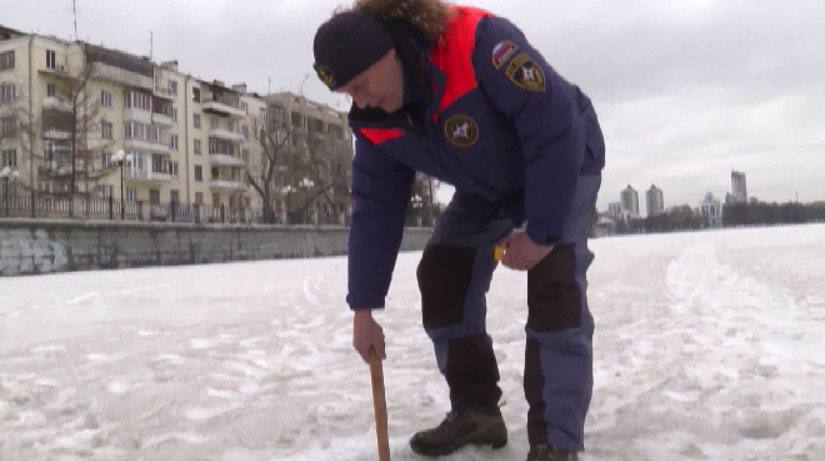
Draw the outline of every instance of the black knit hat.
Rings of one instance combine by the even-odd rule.
[[[339,88],[383,57],[395,44],[391,34],[380,20],[361,12],[349,11],[337,14],[320,26],[316,33],[314,41],[315,69],[320,79],[332,90]]]

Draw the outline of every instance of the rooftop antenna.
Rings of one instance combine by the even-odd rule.
[[[77,11],[76,6],[77,0],[72,0],[73,18],[73,23],[75,38],[76,41],[79,40],[77,22]]]

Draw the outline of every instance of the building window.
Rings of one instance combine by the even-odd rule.
[[[128,91],[125,96],[125,104],[127,108],[132,108],[141,109],[147,111],[152,111],[152,97],[148,94],[136,91]]]
[[[100,187],[99,185],[100,193],[102,198],[105,199],[113,198],[114,188],[112,185],[101,185]]]
[[[201,99],[200,90],[199,88],[193,88],[193,102],[198,103],[200,103]]]
[[[214,207],[220,207],[221,205],[220,194],[218,193],[213,193],[212,198],[212,202]]]
[[[203,203],[203,193],[201,192],[196,192],[195,195],[195,204],[200,205],[204,204]]]
[[[15,85],[11,84],[0,84],[0,104],[13,102],[16,98],[16,89]]]
[[[211,170],[211,179],[214,180],[215,180],[219,179],[219,170],[217,167],[213,167]]]
[[[210,125],[210,129],[216,129],[219,127],[219,123],[217,119],[215,118],[211,118],[209,119]]]
[[[195,165],[197,166],[194,166],[194,175],[195,181],[203,181],[202,168],[203,167],[199,165]]]
[[[178,170],[179,165],[178,162],[171,162],[171,175],[177,177],[179,173]]]
[[[112,160],[112,156],[113,156],[112,152],[103,152],[101,155],[101,160],[103,168],[109,168],[113,166]]]
[[[152,154],[152,171],[155,173],[167,173],[165,166],[164,156],[160,154]]]
[[[56,52],[53,50],[48,50],[47,48],[46,53],[46,67],[49,69],[56,69]]]
[[[16,149],[11,149],[9,150],[3,150],[1,155],[0,160],[2,160],[2,164],[0,166],[4,167],[17,168],[17,164]]]
[[[160,203],[160,191],[156,189],[150,189],[149,194],[149,198],[150,204],[155,205],[161,204]]]
[[[193,114],[193,122],[194,128],[201,128],[201,118],[200,114]]]
[[[197,155],[201,155],[201,140],[196,139],[195,141],[194,139],[194,154]]]
[[[170,190],[170,202],[175,204],[179,203],[179,191],[177,190]]]
[[[0,53],[0,71],[6,70],[10,70],[15,68],[15,51],[13,50]]]
[[[109,92],[104,90],[102,91],[101,92],[101,105],[104,107],[112,107],[112,94]]]
[[[47,84],[47,97],[55,97],[56,95],[56,86],[53,84]]]
[[[249,154],[250,150],[248,148],[244,148],[243,150],[242,148],[242,155],[241,157],[244,162],[247,163],[249,159]]]
[[[178,89],[178,82],[170,79],[169,84],[169,93],[172,95],[177,95]]]
[[[13,116],[0,119],[0,139],[14,136],[16,133],[16,118]]]
[[[112,123],[106,121],[102,121],[101,124],[101,137],[104,139],[113,139],[113,128]]]
[[[178,144],[179,138],[177,134],[175,134],[170,136],[170,149],[177,151],[178,149]]]
[[[129,202],[137,202],[138,195],[137,193],[137,189],[135,188],[127,188],[126,191],[126,200]]]
[[[241,128],[241,131],[245,139],[249,139],[249,127],[245,125],[244,124]]]

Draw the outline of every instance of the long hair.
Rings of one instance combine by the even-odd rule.
[[[441,0],[355,0],[351,9],[365,13],[385,21],[396,20],[402,21],[410,26],[426,41],[432,43],[436,41],[441,34],[450,16],[449,6]]]

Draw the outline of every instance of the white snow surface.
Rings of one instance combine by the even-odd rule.
[[[373,460],[376,452],[368,368],[351,349],[351,316],[345,304],[346,258],[326,258],[60,274],[0,279],[0,460],[62,459],[239,460]],[[590,242],[597,257],[590,271],[589,300],[596,320],[594,396],[587,421],[584,460],[761,459],[825,460],[825,224],[602,239]],[[385,312],[378,314],[388,337],[388,358],[384,365],[393,460],[416,460],[406,443],[413,431],[437,423],[448,409],[447,388],[436,370],[431,345],[421,327],[415,269],[420,253],[400,254]],[[499,451],[469,447],[443,460],[524,460],[528,449],[525,426],[527,407],[522,388],[526,275],[499,267],[488,298],[488,322],[500,366],[510,444]]]

